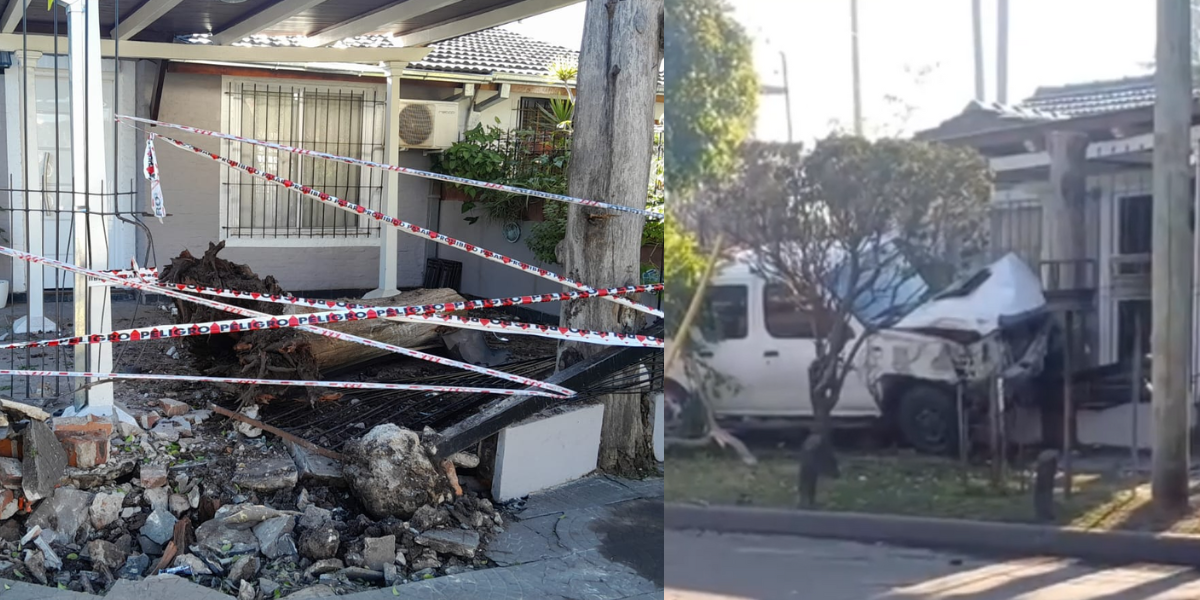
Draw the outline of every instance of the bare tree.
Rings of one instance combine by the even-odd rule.
[[[726,190],[742,198],[730,233],[748,249],[759,274],[785,287],[795,308],[812,316],[816,358],[807,368],[815,423],[802,457],[801,502],[808,507],[815,504],[818,477],[838,475],[837,463],[830,444],[831,416],[859,350],[875,331],[890,325],[928,297],[930,276],[950,270],[982,247],[983,222],[990,192],[990,175],[984,159],[972,150],[905,140],[885,139],[873,142],[860,138],[835,135],[819,141],[810,153],[801,157],[796,147],[759,146],[748,160],[741,190]]]
[[[588,0],[579,66],[576,104],[572,124],[574,131],[569,177],[570,195],[638,208],[646,207],[654,128],[654,106],[663,45],[663,0]],[[562,255],[568,276],[598,287],[633,285],[640,281],[640,251],[643,222],[636,218],[571,204]],[[605,471],[628,474],[641,472],[653,464],[651,441],[652,407],[647,397],[635,402],[623,396],[604,397],[605,409],[599,463]],[[612,303],[583,300],[562,303],[562,326],[606,331],[633,332],[642,323],[641,313]],[[577,363],[602,350],[596,346],[565,342],[559,347],[558,366],[562,369]]]

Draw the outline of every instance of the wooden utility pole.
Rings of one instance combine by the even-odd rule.
[[[664,0],[587,0],[583,41],[579,62],[577,94],[569,180],[570,195],[638,208],[646,206],[654,128],[654,106],[663,39]],[[640,283],[640,254],[643,218],[571,204],[561,255],[569,277],[595,287],[625,286]],[[647,396],[639,399],[623,395],[602,397],[605,406],[599,462],[600,468],[611,473],[632,474],[653,465],[651,440],[653,404]],[[610,302],[586,299],[562,303],[561,324],[567,327],[629,333],[639,328],[643,314]],[[600,346],[566,342],[559,347],[558,368],[562,370],[603,350]]]
[[[1189,152],[1192,109],[1191,38],[1191,12],[1189,3],[1178,0],[1157,0],[1157,28],[1154,123],[1153,180],[1152,313],[1151,347],[1152,353],[1153,417],[1152,492],[1154,503],[1164,510],[1181,510],[1187,506],[1189,494],[1189,382],[1192,327],[1191,287],[1193,272]]]

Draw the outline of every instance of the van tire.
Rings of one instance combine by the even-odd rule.
[[[934,455],[955,455],[958,444],[958,419],[955,399],[952,393],[947,389],[926,384],[919,383],[907,387],[902,393],[897,403],[896,421],[897,429],[906,443],[919,452]]]

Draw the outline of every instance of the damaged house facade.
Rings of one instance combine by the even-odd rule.
[[[1042,88],[1017,106],[975,103],[935,128],[919,133],[918,138],[974,147],[988,158],[996,179],[991,218],[991,247],[996,254],[1014,252],[1039,273],[1051,309],[1072,314],[1077,330],[1073,352],[1075,364],[1100,371],[1117,369],[1126,379],[1134,352],[1149,353],[1151,313],[1152,175],[1154,89],[1152,75],[1116,80]],[[1077,419],[1079,443],[1149,447],[1149,395],[1133,416],[1127,390],[1113,398],[1099,392],[1094,402],[1084,393]],[[1200,131],[1194,116],[1191,139],[1195,157]]]

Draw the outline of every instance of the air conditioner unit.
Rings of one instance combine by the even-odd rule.
[[[419,101],[404,101],[399,103],[398,112],[398,125],[401,148],[437,150],[449,148],[458,139],[459,105],[453,102]]]

